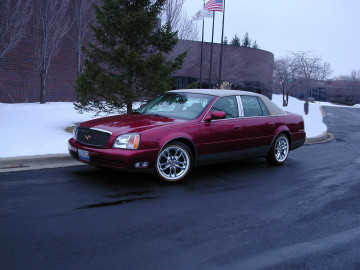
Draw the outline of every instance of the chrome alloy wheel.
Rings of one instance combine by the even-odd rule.
[[[276,142],[275,147],[275,157],[277,161],[277,162],[281,163],[285,161],[288,155],[289,149],[289,144],[288,140],[286,136],[280,136]]]
[[[191,158],[188,150],[183,147],[179,145],[169,145],[162,150],[159,155],[157,159],[156,169],[158,173],[165,181],[174,182],[179,180],[183,178],[188,172],[190,168],[191,164]]]

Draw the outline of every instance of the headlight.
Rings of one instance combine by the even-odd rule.
[[[113,148],[130,149],[136,149],[139,147],[140,139],[140,134],[134,133],[130,134],[125,134],[118,136],[114,142],[113,147]]]
[[[73,130],[73,136],[72,136],[76,141],[77,133],[77,132],[79,124],[76,124]]]

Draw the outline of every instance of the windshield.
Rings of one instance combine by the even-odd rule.
[[[146,114],[151,115],[158,115],[171,118],[175,118],[186,119],[190,120],[199,117],[200,115],[208,105],[215,96],[208,95],[189,93],[167,93],[162,95],[151,101],[144,106],[137,110],[136,113]]]

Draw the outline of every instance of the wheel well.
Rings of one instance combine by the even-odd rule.
[[[184,138],[175,138],[166,143],[166,145],[167,145],[175,141],[178,141],[183,143],[188,147],[189,147],[190,150],[192,154],[194,161],[196,160],[196,150],[194,145],[192,141],[188,139]]]
[[[292,144],[291,140],[291,136],[289,132],[287,131],[281,131],[281,133],[280,131],[278,135],[282,134],[286,135],[289,141],[289,145],[290,143],[289,148],[291,148],[291,142]]]

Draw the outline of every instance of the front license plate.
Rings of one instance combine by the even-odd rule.
[[[90,162],[89,152],[84,150],[78,149],[79,160],[80,159],[84,161]]]

